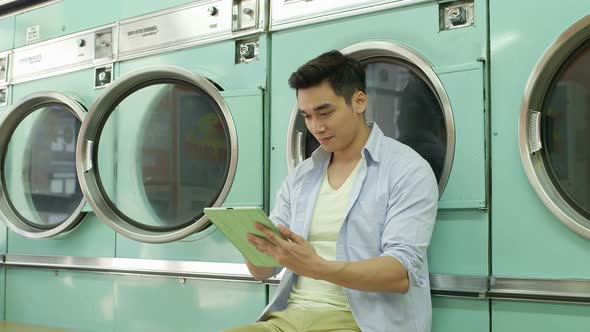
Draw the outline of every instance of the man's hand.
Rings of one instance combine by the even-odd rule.
[[[251,244],[255,246],[257,250],[272,257],[282,266],[302,276],[314,278],[318,275],[325,260],[318,255],[310,244],[303,238],[281,225],[278,226],[279,231],[286,239],[282,239],[275,234],[263,225],[256,223],[255,227],[265,235],[266,239],[252,234],[248,234],[248,239]]]

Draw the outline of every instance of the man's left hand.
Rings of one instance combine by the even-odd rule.
[[[278,226],[279,232],[287,239],[282,239],[263,225],[256,223],[255,227],[265,235],[267,239],[256,236],[252,234],[248,234],[248,239],[251,244],[255,246],[257,250],[272,257],[282,266],[298,274],[299,275],[312,278],[317,275],[322,264],[326,261],[319,256],[311,245],[302,237],[296,234],[282,225]]]

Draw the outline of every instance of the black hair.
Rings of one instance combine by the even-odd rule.
[[[321,84],[326,81],[330,84],[336,95],[344,98],[347,104],[351,104],[353,94],[358,90],[364,93],[366,88],[365,77],[365,72],[359,61],[336,50],[333,50],[322,54],[303,65],[296,71],[292,73],[288,81],[291,88],[298,90],[313,87]]]

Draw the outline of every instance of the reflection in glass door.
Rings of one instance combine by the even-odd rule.
[[[2,135],[0,142],[0,149],[4,150],[2,165],[2,179],[4,194],[0,200],[0,208],[10,227],[15,231],[25,236],[36,238],[51,237],[67,231],[79,223],[84,215],[81,210],[85,202],[76,174],[76,142],[84,111],[78,103],[58,94],[46,93],[49,95],[33,95],[18,103],[8,112],[1,125]]]

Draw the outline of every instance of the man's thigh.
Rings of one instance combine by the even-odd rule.
[[[224,332],[295,332],[302,331],[295,326],[295,322],[302,321],[303,316],[303,312],[287,310],[270,313],[267,321],[246,325],[236,327]]]
[[[226,332],[281,332],[283,331],[279,329],[274,326],[270,325],[265,322],[261,322],[261,323],[252,324],[239,326],[225,331]]]

